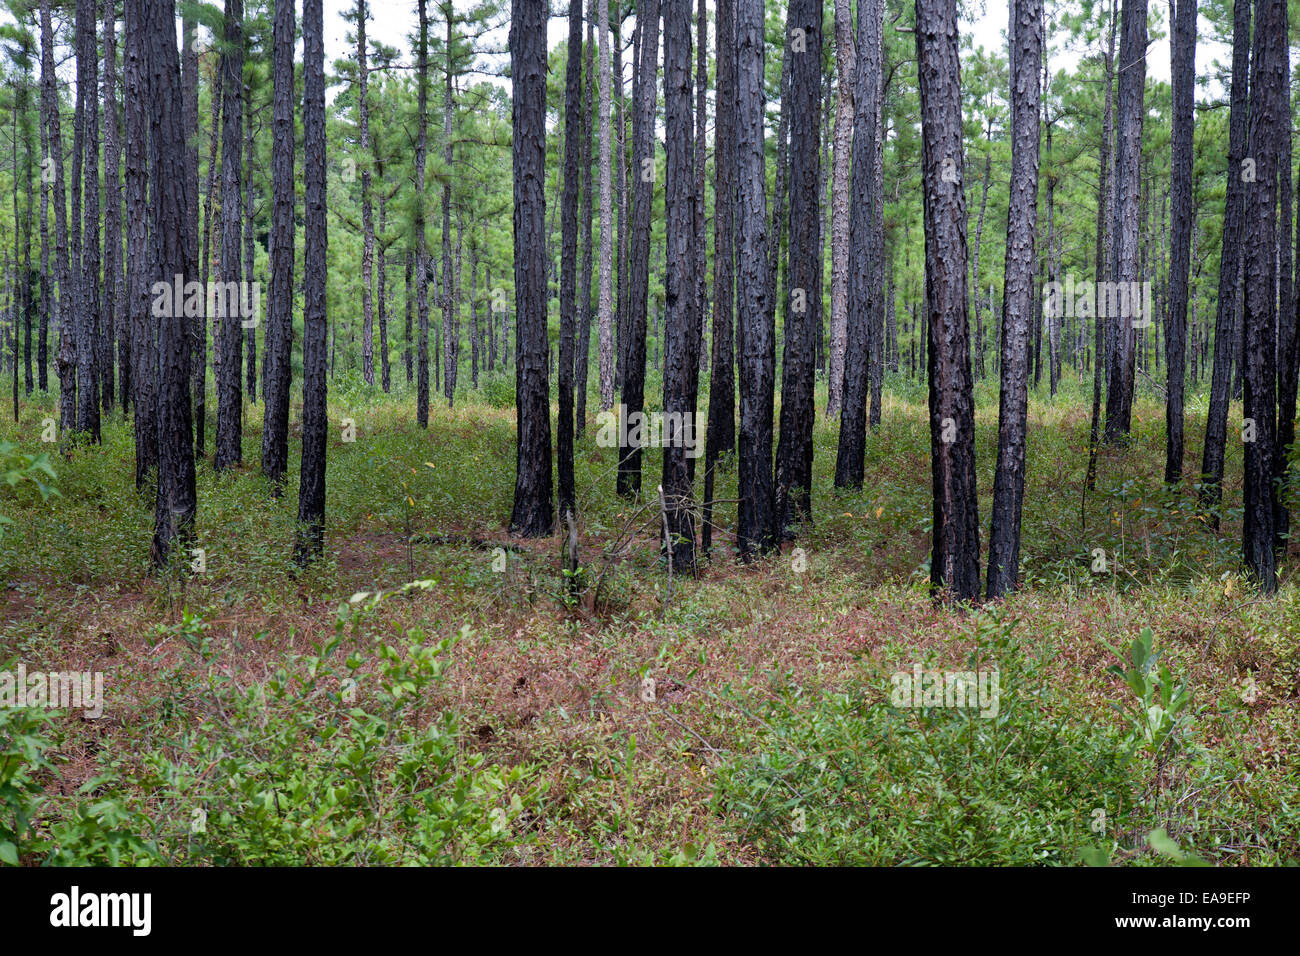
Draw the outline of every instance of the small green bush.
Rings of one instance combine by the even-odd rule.
[[[724,767],[715,796],[717,808],[736,817],[740,837],[770,863],[836,865],[995,865],[1074,864],[1097,839],[1092,827],[1097,819],[1107,820],[1106,833],[1122,822],[1137,800],[1137,784],[1121,760],[1118,739],[1108,730],[1066,719],[1064,705],[1040,667],[1009,639],[1010,626],[981,621],[978,649],[965,669],[998,668],[1001,694],[996,716],[981,718],[976,710],[936,707],[908,709],[891,706],[888,693],[870,685],[807,700],[800,689],[787,687],[763,717],[764,727],[749,752]]]

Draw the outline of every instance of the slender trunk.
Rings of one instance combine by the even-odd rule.
[[[821,324],[818,259],[820,208],[819,200],[821,103],[820,99],[822,0],[791,0],[788,15],[789,25],[786,56],[790,61],[790,136],[789,188],[790,192],[788,290],[785,303],[780,427],[775,474],[777,534],[792,538],[796,524],[811,521],[815,360],[815,329]]]
[[[691,237],[694,229],[691,195],[695,169],[692,159],[691,60],[691,0],[666,0],[664,7],[664,74],[666,143],[665,210],[666,221],[665,328],[665,364],[663,380],[664,438],[661,496],[665,504],[666,543],[673,568],[682,572],[694,569],[695,541],[692,490],[686,458],[689,422],[693,410],[690,404],[690,370],[698,367],[694,346],[696,325],[695,310],[696,293],[695,266]]]
[[[416,195],[414,219],[415,245],[416,314],[418,330],[417,357],[417,422],[420,428],[428,428],[429,400],[429,340],[428,265],[426,223],[426,168],[428,112],[428,29],[427,0],[418,0],[417,82],[418,92],[418,127],[415,160],[415,183]]]
[[[716,28],[717,53],[714,152],[714,298],[711,378],[706,437],[704,501],[702,523],[702,547],[706,555],[711,549],[715,472],[718,460],[735,449],[735,388],[734,357],[735,271],[734,211],[736,150],[736,0],[718,0]]]
[[[864,0],[859,7],[855,109],[852,148],[850,243],[848,256],[849,276],[848,318],[844,388],[836,464],[835,487],[861,489],[864,475],[865,437],[873,344],[870,292],[870,274],[874,209],[883,198],[872,190],[873,168],[878,130],[883,5],[882,0]]]
[[[326,499],[326,447],[327,441],[325,357],[327,324],[326,301],[327,237],[326,150],[323,0],[303,0],[303,124],[304,238],[303,437],[298,517],[299,527],[294,559],[302,566],[323,552]]]
[[[609,4],[601,1],[598,5],[599,35],[599,156],[600,219],[599,279],[599,344],[600,406],[602,411],[608,410],[614,402],[614,360],[612,278],[613,259],[611,159],[611,67],[609,41]]]
[[[1276,428],[1276,297],[1275,268],[1277,166],[1281,152],[1277,140],[1288,119],[1281,115],[1286,77],[1286,8],[1283,0],[1256,0],[1254,41],[1251,62],[1249,141],[1248,153],[1255,161],[1256,179],[1246,197],[1246,240],[1244,246],[1243,383],[1243,437],[1245,445],[1243,543],[1243,560],[1263,593],[1272,594],[1277,588],[1274,530],[1276,491],[1273,480],[1273,459]]]
[[[1173,96],[1172,141],[1172,226],[1168,310],[1166,317],[1166,358],[1167,392],[1166,407],[1167,445],[1165,481],[1172,484],[1181,481],[1184,449],[1184,389],[1186,358],[1186,333],[1192,214],[1195,55],[1197,0],[1176,0],[1171,45]]]
[[[1034,247],[1039,168],[1038,71],[1042,53],[1041,0],[1016,0],[1011,10],[1010,47],[1012,167],[1006,245],[1000,372],[999,443],[995,480],[986,595],[993,600],[1017,588],[1026,455],[1028,379],[1028,322],[1032,312]]]
[[[101,343],[103,347],[101,393],[103,410],[108,411],[114,407],[114,381],[115,345],[122,330],[118,298],[122,266],[121,215],[120,143],[116,88],[116,37],[117,23],[116,0],[103,0],[103,83],[104,171],[103,191],[104,221],[104,276]],[[191,187],[187,182],[187,198]]]
[[[575,394],[575,416],[576,436],[580,438],[585,432],[592,311],[593,239],[593,126],[595,79],[593,64],[594,32],[593,26],[595,3],[591,0],[592,15],[587,19],[585,43],[583,49],[583,69],[586,81],[584,103],[581,109],[580,135],[582,154],[582,200],[580,218],[582,241],[581,276],[578,288],[578,327],[579,341],[576,351]],[[619,388],[625,371],[626,334],[625,329],[619,338]],[[623,311],[626,326],[626,302]]]
[[[513,510],[510,522],[511,533],[530,538],[551,534],[554,524],[548,374],[545,203],[544,191],[547,49],[546,44],[547,4],[542,0],[512,0],[509,45],[511,55],[513,142],[514,236],[514,280],[518,333],[516,370],[517,460]]]
[[[232,467],[242,462],[242,419],[243,403],[242,376],[243,338],[242,309],[231,305],[239,300],[238,291],[242,276],[242,213],[243,13],[242,0],[226,0],[221,62],[222,78],[222,111],[221,280],[224,292],[216,296],[220,326],[216,444],[213,465],[216,470]]]
[[[926,310],[928,314],[929,396],[934,507],[931,577],[933,591],[949,600],[964,601],[976,598],[979,588],[979,527],[975,477],[974,414],[968,334],[966,215],[963,175],[962,129],[956,0],[916,0],[916,36],[923,144],[924,213],[926,246]]]
[[[1120,27],[1121,34],[1117,107],[1118,136],[1117,140],[1115,236],[1113,278],[1125,289],[1133,289],[1140,279],[1139,246],[1141,150],[1144,90],[1146,70],[1147,0],[1123,0]],[[1109,315],[1114,335],[1108,382],[1104,440],[1111,445],[1127,445],[1130,430],[1134,384],[1136,329],[1152,318],[1143,309],[1139,318],[1131,314]],[[1131,308],[1120,312],[1131,313],[1138,310]]]
[[[775,546],[772,462],[772,431],[775,373],[775,335],[773,313],[768,301],[771,292],[768,251],[764,139],[764,6],[761,0],[737,0],[736,169],[737,271],[738,291],[737,314],[740,399],[738,447],[738,547],[743,560],[750,561],[757,551],[769,551]]]
[[[639,0],[637,23],[639,39],[636,71],[638,78],[634,96],[633,167],[635,171],[630,276],[629,332],[627,346],[627,373],[623,384],[621,413],[629,417],[643,412],[645,383],[650,231],[654,197],[655,106],[658,74],[657,55],[661,0]],[[617,489],[620,496],[631,497],[639,494],[641,486],[641,445],[627,440],[621,428]]]
[[[276,0],[272,46],[272,77],[273,81],[271,173],[272,181],[271,233],[269,264],[270,283],[265,340],[264,424],[262,442],[262,469],[276,496],[282,494],[288,462],[287,436],[292,382],[294,233],[295,188],[294,109],[294,76],[295,10],[293,2]]]
[[[183,224],[187,203],[184,161],[185,146],[183,113],[174,3],[170,0],[127,0],[128,7],[143,6],[143,17],[128,18],[127,36],[131,36],[130,24],[143,22],[146,41],[145,67],[148,78],[147,100],[151,124],[148,149],[150,225],[157,268],[154,277],[165,282],[185,281],[195,274],[196,264],[187,254]],[[158,318],[157,397],[158,471],[154,535],[150,554],[155,568],[164,568],[173,558],[173,552],[191,540],[197,508],[193,436],[189,390],[191,344],[184,315],[173,309],[162,309]]]
[[[831,296],[827,418],[840,414],[844,385],[845,351],[847,347],[849,303],[850,185],[850,158],[854,128],[855,46],[853,32],[851,0],[834,0],[834,22],[838,87],[833,133],[834,149],[832,170],[831,201]]]
[[[560,516],[573,516],[576,506],[576,494],[574,484],[574,382],[574,333],[577,287],[578,197],[579,189],[579,155],[583,145],[581,134],[581,82],[583,17],[582,0],[569,0],[569,29],[566,64],[564,143],[564,169],[561,202],[561,222],[560,339],[559,343],[557,449],[558,495]]]

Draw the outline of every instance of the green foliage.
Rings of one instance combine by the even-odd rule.
[[[52,484],[57,477],[47,453],[32,455],[21,452],[15,444],[5,441],[0,441],[0,482],[12,489],[24,485],[34,486],[38,491],[43,501],[60,492]],[[12,522],[0,513],[0,536],[4,535],[4,526]]]
[[[985,865],[1074,864],[1090,841],[1094,809],[1122,818],[1137,803],[1136,781],[1123,765],[1112,734],[1104,727],[1070,717],[1040,662],[1011,639],[1011,626],[983,616],[978,619],[977,648],[963,669],[998,668],[1001,693],[997,716],[985,718],[970,710],[943,708],[905,709],[891,706],[872,682],[823,697],[786,685],[763,718],[764,729],[721,773],[716,800],[718,809],[737,817],[741,837],[767,862],[830,865]]]
[[[144,817],[127,807],[114,774],[108,773],[89,780],[78,789],[78,799],[56,808],[44,793],[44,781],[56,769],[46,754],[56,745],[47,728],[55,712],[23,707],[0,707],[0,865],[18,865],[26,859],[46,865],[75,866],[116,865],[153,862],[157,851],[138,834],[148,824]]]
[[[1129,753],[1143,747],[1153,757],[1158,756],[1176,730],[1188,723],[1187,705],[1190,701],[1190,693],[1184,684],[1176,684],[1167,662],[1160,659],[1162,653],[1153,646],[1154,638],[1150,628],[1144,628],[1139,637],[1134,639],[1126,655],[1099,638],[1122,663],[1108,667],[1108,672],[1121,677],[1136,698],[1136,702],[1112,702],[1112,706],[1126,718],[1130,728]]]
[[[151,777],[146,787],[160,796],[157,838],[168,863],[227,865],[423,865],[496,861],[515,841],[538,795],[532,768],[491,766],[480,755],[462,753],[457,717],[449,710],[429,710],[456,638],[430,642],[420,630],[410,630],[396,643],[376,642],[372,653],[355,652],[340,660],[346,620],[359,626],[363,610],[343,607],[335,634],[316,654],[289,657],[262,682],[239,689],[211,670],[205,684],[187,690],[211,698],[213,705],[200,723],[182,727],[175,745],[147,756]]]

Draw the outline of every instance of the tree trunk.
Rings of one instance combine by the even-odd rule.
[[[673,568],[681,572],[694,569],[695,543],[692,489],[686,457],[690,418],[693,412],[690,402],[690,375],[692,367],[698,368],[695,348],[695,306],[697,294],[692,236],[694,230],[692,194],[695,174],[692,156],[691,59],[691,0],[667,0],[664,6],[664,68],[666,155],[665,215],[666,219],[665,328],[665,360],[663,380],[664,429],[663,434],[662,499],[665,503],[666,542]]]
[[[574,484],[574,335],[577,286],[578,195],[579,191],[579,154],[583,146],[581,134],[581,83],[583,17],[582,0],[569,0],[569,29],[566,70],[564,140],[564,170],[561,201],[561,223],[560,338],[558,352],[558,393],[557,460],[559,511],[562,517],[572,517],[576,509],[576,494]]]
[[[772,462],[772,431],[775,373],[775,336],[773,314],[768,301],[771,292],[765,193],[764,98],[764,6],[761,0],[737,0],[736,171],[736,218],[738,226],[737,273],[739,295],[737,304],[740,401],[738,448],[738,547],[744,561],[751,561],[756,552],[770,550],[775,546]]]
[[[819,200],[821,103],[820,99],[822,0],[792,0],[789,8],[786,57],[791,60],[790,83],[791,140],[789,154],[789,188],[790,192],[788,289],[786,296],[780,432],[776,460],[776,515],[778,535],[793,537],[796,524],[811,521],[815,360],[815,329],[822,323],[816,289],[821,283],[818,261],[820,206]]]
[[[593,128],[595,77],[593,65],[594,31],[593,25],[595,2],[591,0],[591,15],[586,23],[586,41],[583,47],[583,69],[585,77],[585,97],[581,111],[580,134],[582,153],[582,200],[579,220],[582,236],[581,276],[578,288],[578,326],[579,342],[576,350],[575,397],[575,418],[576,436],[580,438],[585,432],[592,312],[593,239]],[[626,333],[625,329],[619,338],[619,387],[625,370]],[[623,306],[626,327],[626,301]]]
[[[859,8],[855,106],[856,116],[853,125],[853,164],[851,176],[852,199],[848,259],[849,288],[848,319],[843,400],[836,462],[835,487],[861,489],[864,476],[865,438],[873,340],[870,270],[875,266],[872,260],[874,211],[883,198],[872,189],[874,160],[878,135],[883,3],[879,0],[864,0]]]
[[[77,68],[77,100],[74,123],[72,215],[73,223],[73,267],[77,274],[76,351],[76,429],[95,443],[100,442],[100,422],[98,388],[99,352],[99,257],[98,102],[96,24],[95,0],[76,0],[75,33]]]
[[[640,0],[637,19],[638,45],[633,123],[633,163],[634,177],[633,216],[631,241],[629,327],[627,347],[627,368],[623,386],[621,416],[644,412],[650,232],[654,197],[655,106],[658,74],[657,64],[660,0]],[[628,440],[621,428],[617,490],[624,497],[635,497],[641,489],[641,446]]]
[[[54,173],[55,253],[58,287],[58,303],[55,312],[59,333],[59,345],[56,359],[60,388],[59,407],[61,432],[75,430],[76,408],[75,330],[73,316],[77,307],[69,251],[69,226],[65,199],[66,195],[62,137],[50,0],[41,0],[42,92],[42,110],[48,135],[50,156]]]
[[[1123,0],[1122,8],[1117,109],[1118,136],[1117,140],[1115,237],[1112,276],[1122,289],[1134,289],[1141,278],[1139,262],[1139,229],[1141,173],[1141,139],[1144,110],[1144,87],[1146,71],[1147,0]],[[1136,327],[1151,319],[1142,307],[1127,309],[1128,314],[1110,315],[1113,343],[1108,379],[1104,440],[1111,445],[1126,445],[1130,434],[1135,369]],[[1132,313],[1141,310],[1140,319]]]
[[[443,274],[442,291],[444,379],[444,392],[449,408],[453,406],[457,378],[459,337],[454,274],[451,267],[451,179],[454,159],[452,133],[453,119],[453,42],[454,8],[448,3],[443,6],[446,22],[446,67],[444,77],[443,151],[444,173],[442,187],[442,240]]]
[[[116,42],[117,16],[115,0],[103,0],[103,85],[104,173],[103,189],[104,199],[104,277],[101,342],[103,346],[101,396],[103,410],[110,411],[114,404],[114,380],[115,346],[120,334],[119,288],[122,269],[121,210],[122,206],[120,167],[121,142],[119,133],[116,88]],[[192,195],[187,181],[187,197]]]
[[[834,144],[831,193],[832,240],[830,334],[827,418],[840,414],[844,383],[845,353],[848,339],[850,214],[850,156],[854,127],[855,48],[852,17],[851,0],[834,0],[834,22],[838,86],[833,138]]]
[[[1017,0],[1011,10],[1010,47],[1012,165],[1006,247],[1000,371],[999,444],[994,490],[986,597],[995,599],[1017,588],[1026,454],[1028,378],[1028,327],[1033,308],[1033,282],[1039,163],[1039,95],[1038,70],[1042,55],[1041,0]]]
[[[1251,59],[1249,156],[1255,160],[1256,178],[1246,197],[1246,233],[1244,250],[1243,399],[1245,457],[1243,539],[1244,561],[1264,594],[1272,594],[1277,588],[1274,532],[1275,494],[1273,460],[1276,425],[1276,301],[1275,268],[1277,165],[1281,155],[1277,140],[1290,121],[1282,112],[1286,73],[1286,8],[1283,0],[1256,0],[1254,42]]]
[[[327,225],[325,95],[323,17],[323,0],[303,0],[302,37],[303,41],[304,237],[303,441],[298,516],[299,527],[295,553],[295,561],[303,566],[323,552],[326,499],[327,389],[325,370],[327,319],[326,309]]]
[[[295,249],[294,220],[295,205],[294,86],[295,7],[289,0],[276,0],[272,44],[272,74],[273,82],[271,174],[272,178],[271,232],[269,265],[270,281],[265,340],[264,422],[262,444],[262,468],[276,496],[282,494],[288,459],[287,437],[292,379],[293,312],[293,276]]]
[[[979,589],[979,537],[974,448],[974,414],[969,347],[966,284],[966,214],[963,178],[962,126],[956,1],[952,0],[916,0],[916,39],[921,106],[926,254],[926,307],[929,329],[929,397],[934,504],[931,579],[933,590],[948,600],[966,601],[976,597]]]
[[[183,224],[187,204],[184,162],[185,140],[174,3],[170,0],[127,0],[128,8],[143,7],[128,23],[143,24],[151,131],[149,141],[149,215],[157,266],[153,277],[166,283],[184,280],[195,275],[196,264],[187,256]],[[157,403],[158,474],[154,534],[150,556],[156,569],[167,565],[176,549],[191,540],[196,511],[195,469],[189,389],[191,344],[182,310],[163,309],[158,321],[158,390]]]
[[[414,252],[416,280],[416,313],[418,330],[417,359],[417,422],[420,428],[428,428],[429,400],[429,342],[428,263],[426,225],[426,168],[428,112],[428,31],[427,0],[418,0],[417,82],[418,92],[418,127],[415,160],[415,182],[416,194],[414,224],[416,244]]]
[[[362,255],[363,321],[362,350],[364,379],[368,385],[374,386],[374,318],[373,289],[374,231],[372,207],[372,175],[369,160],[371,146],[369,124],[368,91],[368,72],[366,24],[369,16],[366,0],[357,0],[355,16],[357,27],[356,37],[357,49],[356,57],[358,82],[359,145],[363,161],[361,176],[361,193],[363,242]]]
[[[1173,97],[1172,137],[1172,224],[1168,311],[1166,318],[1166,358],[1167,392],[1166,405],[1167,445],[1165,482],[1180,483],[1182,475],[1184,432],[1184,388],[1186,361],[1186,331],[1193,204],[1192,192],[1193,160],[1195,56],[1197,0],[1175,0],[1171,46]]]
[[[599,359],[601,411],[609,409],[614,403],[614,360],[612,278],[613,258],[611,160],[611,65],[609,43],[609,11],[607,2],[598,2],[599,33],[599,171],[600,209],[599,292]]]
[[[546,39],[547,4],[542,0],[512,0],[509,45],[511,51],[514,209],[514,278],[517,321],[516,403],[517,411],[517,469],[510,532],[527,538],[549,535],[553,529],[552,460],[549,412],[545,208],[545,143],[547,54]]]
[[[714,150],[714,295],[711,379],[706,436],[704,499],[702,525],[702,547],[706,555],[711,549],[715,471],[718,459],[735,449],[735,392],[734,357],[735,270],[734,215],[736,148],[736,0],[717,0],[716,29],[717,51]]]
[[[124,6],[125,190],[127,237],[125,303],[130,332],[132,404],[133,408],[137,490],[143,490],[158,463],[156,348],[154,322],[150,310],[150,267],[151,249],[148,229],[152,210],[147,200],[148,182],[148,141],[150,113],[148,60],[144,0],[127,0]],[[56,219],[61,217],[61,203],[56,190]],[[51,147],[57,149],[57,131]]]
[[[217,296],[220,325],[220,364],[217,370],[218,397],[216,443],[213,466],[218,471],[242,462],[242,421],[243,399],[242,386],[243,326],[239,308],[231,308],[229,292],[242,280],[242,110],[244,41],[242,0],[226,0],[221,61],[222,81],[222,176],[221,221],[222,225],[221,280],[225,291]]]

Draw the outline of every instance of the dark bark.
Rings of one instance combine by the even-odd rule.
[[[1016,0],[1011,10],[1010,51],[1012,164],[1004,273],[1004,296],[1001,338],[999,432],[998,458],[995,478],[986,594],[991,600],[1017,589],[1027,436],[1028,359],[1029,322],[1033,309],[1033,281],[1039,169],[1039,90],[1038,71],[1042,56],[1042,0]]]
[[[37,356],[37,384],[42,393],[48,391],[48,335],[50,320],[53,314],[53,281],[50,262],[49,207],[50,191],[46,176],[42,174],[39,223],[41,248],[40,253],[40,305]],[[49,156],[49,132],[42,98],[39,127],[42,162]]]
[[[716,45],[717,49],[714,154],[714,288],[712,362],[706,439],[704,499],[702,522],[702,549],[707,554],[711,548],[715,473],[719,458],[735,450],[735,357],[734,352],[735,266],[734,212],[736,148],[736,0],[717,0]]]
[[[585,432],[592,316],[593,234],[593,178],[594,150],[593,125],[595,86],[595,73],[593,65],[594,29],[592,22],[595,18],[589,16],[586,27],[586,42],[583,48],[583,69],[585,77],[584,103],[581,110],[580,130],[582,173],[582,200],[579,221],[582,237],[581,267],[577,298],[578,345],[576,351],[575,393],[575,418],[576,436],[580,438]],[[618,346],[618,365],[616,375],[620,389],[625,370],[626,306],[626,289],[621,289],[620,301],[624,326],[620,331]],[[495,355],[494,344],[490,354]]]
[[[816,410],[814,398],[816,329],[821,326],[819,254],[820,240],[820,172],[822,8],[822,0],[790,0],[786,57],[790,61],[789,232],[788,286],[784,303],[784,341],[780,430],[776,459],[776,533],[792,538],[797,524],[812,521],[811,493],[813,454],[812,433]],[[801,34],[804,50],[797,48]]]
[[[546,43],[547,4],[542,0],[513,0],[509,42],[511,54],[513,149],[515,311],[517,315],[516,405],[517,409],[517,468],[510,532],[527,538],[549,535],[554,527],[548,373],[545,195]]]
[[[451,252],[451,178],[454,160],[452,131],[453,111],[453,37],[454,14],[451,4],[446,2],[443,6],[446,22],[446,67],[444,73],[443,153],[444,172],[441,199],[442,207],[442,242],[443,272],[442,295],[444,366],[444,393],[449,407],[453,407],[459,361],[459,326],[455,275],[452,271]]]
[[[1244,259],[1243,384],[1245,460],[1243,538],[1243,559],[1264,594],[1272,594],[1277,588],[1274,522],[1276,490],[1273,481],[1273,460],[1276,429],[1276,219],[1278,140],[1288,119],[1282,115],[1286,70],[1286,10],[1284,0],[1255,0],[1255,32],[1251,62],[1249,156],[1255,160],[1256,180],[1246,192]]]
[[[70,227],[67,213],[64,159],[51,12],[51,0],[41,0],[42,92],[42,111],[47,132],[50,158],[54,173],[53,201],[55,212],[55,254],[58,288],[56,315],[59,334],[59,342],[56,360],[60,385],[59,408],[59,428],[65,433],[74,429],[76,420],[76,389],[74,313],[77,307],[69,248]]]
[[[1165,481],[1171,483],[1181,482],[1184,451],[1184,398],[1189,269],[1193,206],[1192,200],[1195,59],[1197,0],[1176,0],[1171,41],[1171,55],[1173,91],[1171,208],[1172,226],[1165,339],[1167,386],[1166,409],[1167,439]]]
[[[579,187],[579,154],[583,147],[581,110],[583,23],[582,0],[569,0],[569,27],[566,72],[564,140],[564,171],[561,201],[561,228],[560,333],[557,381],[558,389],[557,457],[559,511],[562,517],[572,515],[577,507],[574,483],[574,340],[577,285],[578,199]]]
[[[221,280],[226,290],[237,288],[242,278],[242,139],[243,57],[244,49],[242,0],[226,0],[221,59],[222,85],[222,109]],[[218,402],[214,468],[219,470],[237,465],[242,461],[242,427],[243,393],[242,387],[243,335],[241,309],[232,309],[229,294],[215,297],[225,305],[220,309],[219,362],[217,369]]]
[[[657,64],[660,0],[640,0],[637,17],[639,42],[633,123],[633,170],[634,180],[630,275],[630,296],[627,345],[627,366],[622,389],[622,414],[642,413],[644,408],[650,235],[654,193],[654,130],[658,71]],[[639,494],[641,486],[641,447],[636,444],[625,444],[620,440],[617,492],[627,498]]]
[[[122,266],[122,203],[120,169],[121,139],[119,134],[116,83],[116,41],[117,21],[116,0],[103,0],[103,119],[104,141],[103,222],[104,254],[101,344],[103,348],[101,387],[102,408],[106,411],[113,409],[115,397],[115,344],[120,336],[122,322],[119,306],[119,289]],[[129,357],[123,348],[121,354],[124,369]],[[125,383],[123,383],[123,408],[126,406]]]
[[[934,509],[931,572],[932,590],[949,600],[965,601],[976,597],[979,589],[979,531],[975,476],[974,419],[966,292],[967,252],[956,0],[916,0],[916,35],[923,143],[923,172],[926,254],[926,311],[928,315],[928,367]]]
[[[1252,14],[1250,0],[1234,0],[1233,45],[1226,194],[1215,323],[1214,350],[1209,408],[1203,449],[1200,506],[1209,517],[1212,527],[1217,530],[1224,469],[1228,412],[1234,367],[1240,327],[1237,317],[1239,281],[1242,258],[1242,241],[1245,213],[1246,184],[1244,180],[1249,134],[1249,73]]]
[[[1147,0],[1124,0],[1122,6],[1117,107],[1116,206],[1114,230],[1113,280],[1130,289],[1142,279],[1139,263],[1139,227],[1141,172],[1141,140],[1144,112],[1144,87],[1146,71]],[[1104,440],[1111,445],[1127,445],[1131,424],[1136,348],[1136,328],[1151,317],[1144,314],[1139,319],[1131,308],[1127,314],[1108,317],[1113,333],[1113,343],[1108,379]]]
[[[276,496],[282,493],[288,465],[288,428],[292,374],[294,235],[295,182],[294,91],[295,6],[292,0],[275,0],[272,46],[272,146],[271,161],[272,195],[268,304],[266,308],[264,410],[262,446],[262,469]]]
[[[772,432],[775,374],[775,341],[774,316],[769,306],[770,287],[765,182],[764,123],[764,8],[761,0],[737,0],[736,170],[737,270],[737,343],[740,401],[738,447],[738,547],[744,561],[775,547],[772,460]]]
[[[873,345],[871,314],[870,279],[874,208],[883,198],[872,189],[874,160],[879,129],[883,3],[879,0],[860,0],[858,25],[856,90],[854,95],[855,115],[853,123],[848,283],[848,314],[843,399],[836,462],[835,487],[861,489],[864,476],[865,439],[871,356]]]
[[[98,107],[96,13],[94,0],[76,0],[75,35],[77,67],[77,103],[74,115],[73,178],[72,204],[73,240],[72,260],[77,289],[75,321],[77,402],[75,429],[97,444],[100,440],[100,407],[98,394],[99,348],[99,252]]]
[[[428,428],[429,400],[429,341],[428,263],[426,226],[426,174],[428,107],[428,29],[427,0],[418,0],[417,81],[418,95],[418,127],[415,160],[415,179],[416,195],[414,221],[415,245],[416,314],[418,330],[417,359],[417,422],[420,428]]]
[[[186,281],[196,273],[196,264],[185,254],[184,217],[187,204],[184,162],[185,145],[180,71],[173,0],[127,0],[130,6],[141,3],[146,41],[147,96],[151,125],[148,141],[150,222],[157,265],[154,277],[163,282]],[[158,319],[158,389],[157,402],[158,474],[154,534],[151,555],[155,567],[162,568],[172,559],[174,551],[191,540],[196,512],[195,467],[189,390],[191,345],[182,309],[159,309],[163,313]]]
[[[326,304],[327,234],[325,95],[323,17],[323,0],[304,0],[302,26],[303,49],[304,235],[303,441],[298,515],[299,529],[294,560],[303,565],[323,552],[326,501],[327,389],[325,364],[327,323]]]
[[[148,184],[149,80],[144,17],[144,0],[127,0],[124,7],[125,191],[127,235],[125,308],[129,331],[131,366],[131,381],[136,463],[135,478],[137,490],[143,490],[158,462],[156,351],[154,320],[150,312],[150,246],[148,232],[151,213],[147,198]]]
[[[666,154],[665,214],[666,218],[665,331],[666,336],[663,387],[664,416],[662,486],[673,569],[686,572],[694,568],[695,533],[691,483],[686,457],[690,418],[694,416],[690,388],[692,368],[698,369],[696,350],[696,283],[692,236],[694,229],[691,195],[695,176],[692,145],[691,74],[691,0],[666,0],[664,7],[664,67]]]

